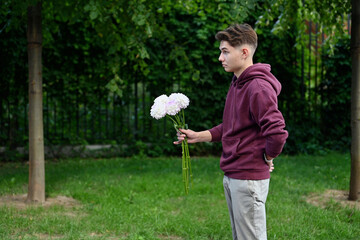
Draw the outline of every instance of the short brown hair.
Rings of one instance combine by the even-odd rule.
[[[246,24],[234,24],[230,26],[226,29],[217,33],[215,37],[218,41],[227,41],[231,46],[235,47],[239,46],[243,44],[248,44],[254,48],[255,51],[257,47],[257,35],[256,33],[250,25],[245,23]]]

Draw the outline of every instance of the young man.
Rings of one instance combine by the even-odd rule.
[[[216,34],[216,39],[220,41],[220,52],[219,60],[226,71],[234,73],[227,96],[223,114],[223,123],[208,130],[197,132],[190,130],[181,130],[182,134],[178,134],[178,140],[173,144],[179,144],[187,137],[189,143],[217,141],[221,141],[223,149],[220,161],[220,166],[224,173],[223,185],[229,211],[233,235],[233,239],[267,239],[265,205],[269,187],[270,173],[273,169],[273,159],[281,153],[288,134],[285,129],[285,122],[282,115],[277,106],[277,98],[282,86],[270,71],[270,65],[261,63],[253,64],[253,56],[257,47],[257,35],[249,24],[235,24]]]

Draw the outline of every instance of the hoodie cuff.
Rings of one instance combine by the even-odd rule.
[[[222,126],[220,125],[217,126],[210,129],[209,130],[210,134],[211,133],[212,138],[211,142],[219,142],[221,141],[222,133]]]

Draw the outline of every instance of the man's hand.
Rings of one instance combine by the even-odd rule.
[[[274,168],[273,160],[272,160],[269,162],[266,163],[269,165],[269,172],[271,172],[275,169]]]
[[[272,158],[266,154],[264,152],[264,160],[269,166],[269,172],[272,172],[274,169],[273,158]]]
[[[212,138],[212,137],[209,131],[208,130],[199,132],[196,132],[192,130],[188,129],[187,130],[183,129],[179,129],[179,131],[177,134],[178,141],[172,142],[175,144],[181,144],[181,142],[185,140],[186,137],[188,143],[207,142],[210,142]]]
[[[189,129],[187,130],[183,129],[179,129],[179,132],[178,130],[177,135],[178,141],[175,141],[174,144],[181,144],[181,142],[185,140],[186,137],[188,142],[189,143],[195,143],[197,138],[197,134],[196,132]]]

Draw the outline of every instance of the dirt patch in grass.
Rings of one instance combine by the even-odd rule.
[[[50,240],[56,239],[60,239],[64,237],[65,236],[59,235],[53,235],[38,233],[40,234],[35,234],[33,235],[27,234],[23,237],[19,237],[19,239],[23,239],[24,237],[24,239],[36,237],[36,239],[41,240],[45,240],[52,239]]]
[[[334,190],[330,189],[321,194],[311,194],[307,197],[306,202],[313,205],[323,208],[325,208],[332,202],[338,203],[340,206],[345,207],[354,208],[358,210],[360,210],[360,202],[359,200],[355,201],[352,201],[348,200],[349,193],[348,191],[338,190]]]
[[[12,206],[18,209],[24,209],[29,206],[45,206],[43,207],[58,206],[71,207],[80,206],[80,203],[76,200],[70,197],[63,196],[59,196],[46,198],[46,199],[45,203],[40,204],[28,203],[26,202],[27,194],[22,194],[18,195],[11,195],[1,196],[0,199],[0,206]]]
[[[26,203],[27,194],[19,194],[17,195],[10,195],[0,196],[0,207],[2,206],[13,207],[19,210],[19,216],[29,217],[30,216],[24,215],[24,211],[29,207],[34,207],[41,206],[45,208],[55,206],[60,206],[66,208],[65,210],[60,213],[70,217],[75,217],[79,215],[73,212],[73,208],[82,205],[78,201],[72,198],[64,196],[59,196],[46,198],[46,202],[41,204],[35,203]],[[32,234],[26,233],[25,235],[21,235],[16,239],[22,239],[35,238],[40,240],[53,239],[61,239],[65,236],[54,234],[55,235],[50,235],[46,233],[38,233]]]
[[[58,239],[62,239],[65,237],[62,235],[51,235],[42,233],[39,233],[35,234],[26,234],[22,237],[21,235],[18,239],[23,239],[34,238],[34,237],[39,240],[47,240],[52,239],[50,240]],[[87,236],[89,236],[91,240],[91,238],[104,238],[104,235],[95,233],[91,233]],[[106,239],[111,240],[116,240],[123,239],[116,236],[106,236]]]
[[[159,240],[160,239],[173,240],[182,240],[183,238],[176,236],[161,235],[158,235]]]

